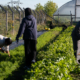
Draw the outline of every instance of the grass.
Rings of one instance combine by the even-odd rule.
[[[72,75],[73,80],[80,80],[80,65],[76,65],[75,69],[71,72],[70,73],[71,77]]]
[[[30,78],[29,80],[35,80],[35,77],[37,80],[42,79],[40,80],[45,80],[47,77],[47,80],[53,79],[51,80],[57,80],[61,73],[61,71],[63,75],[64,75],[61,80],[68,80],[69,77],[69,80],[78,80],[80,79],[79,75],[80,71],[80,67],[79,65],[75,67],[75,58],[73,56],[73,52],[72,45],[71,36],[70,36],[73,29],[73,27],[67,28],[69,29],[64,30],[64,32],[63,32],[61,27],[57,27],[45,33],[39,37],[38,36],[37,42],[38,40],[37,47],[37,60],[36,64],[34,64],[30,72],[28,74],[28,71],[27,71],[22,68],[25,64],[24,61],[25,63],[24,49],[23,45],[18,47],[13,50],[10,50],[11,55],[10,59],[7,54],[0,53],[1,54],[0,59],[0,80],[27,80],[29,78]],[[53,77],[54,73],[55,70],[55,78]],[[59,67],[61,69],[57,71],[56,71]],[[36,73],[35,70],[37,71]],[[40,74],[39,72],[40,70]],[[46,70],[46,74],[45,72]],[[34,75],[34,71],[35,73]],[[63,60],[60,60],[61,59]],[[65,73],[66,72],[68,73]],[[42,76],[44,77],[41,77]]]
[[[32,65],[32,69],[29,71],[26,70],[26,73],[28,74],[25,74],[24,79],[27,80],[33,80],[31,79],[36,80],[73,80],[73,79],[70,74],[71,71],[74,71],[76,63],[75,58],[73,54],[73,48],[71,37],[71,33],[73,29],[73,27],[70,27],[64,31],[63,33],[63,31],[55,38],[57,39],[53,39],[48,42],[47,43],[44,47],[40,48],[40,49],[37,56],[37,63],[36,63]],[[47,35],[49,38],[51,34],[49,35],[48,33]],[[43,39],[44,41],[44,38]],[[40,47],[40,44],[39,45]]]
[[[15,50],[10,50],[11,57],[7,57],[9,56],[7,54],[3,53],[0,52],[1,56],[0,57],[0,73],[1,71],[0,76],[0,80],[4,80],[2,79],[9,80],[15,80],[19,79],[20,80],[21,77],[21,80],[22,80],[23,76],[25,72],[22,67],[25,65],[25,61],[24,50],[24,46],[22,46],[24,45],[20,46],[14,49]],[[50,41],[51,41],[51,39],[55,38],[57,34],[58,36],[59,34],[59,33],[62,29],[61,28],[59,29],[60,28],[56,28],[52,30],[46,33],[45,33],[38,38],[37,49],[38,51],[43,47]],[[46,38],[48,33],[49,35],[50,33],[50,37]],[[56,30],[56,35],[55,33]],[[41,43],[42,41],[42,45]]]

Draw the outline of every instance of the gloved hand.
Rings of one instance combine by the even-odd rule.
[[[16,39],[17,45],[19,41],[19,40],[17,37]]]

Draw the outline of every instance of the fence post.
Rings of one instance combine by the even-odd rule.
[[[58,27],[59,25],[59,10],[58,12]]]
[[[39,25],[40,23],[40,14],[38,10],[37,12],[39,16],[38,15],[39,19]]]
[[[37,11],[34,12],[36,12],[37,24],[39,23],[38,16],[38,15]]]
[[[38,16],[38,21],[40,25],[40,16],[39,11],[36,11]]]
[[[42,15],[41,11],[39,11],[40,17],[40,25],[42,22]]]
[[[42,23],[44,23],[44,16],[41,10],[42,19]]]
[[[37,19],[37,17],[35,11],[33,9],[33,11],[35,15],[36,21]]]
[[[33,9],[34,16],[35,14],[36,22],[37,20],[37,16],[35,11]]]
[[[71,27],[72,25],[72,21],[73,17],[72,19],[72,13],[71,16]]]
[[[0,5],[0,7],[1,7],[4,12],[5,10],[6,16],[6,34],[8,30],[8,11],[6,10]]]
[[[36,11],[34,11],[36,16],[36,20],[38,24],[37,14]]]
[[[44,14],[43,17],[44,23],[46,23],[46,14],[47,16],[46,12],[43,11],[45,10],[42,10]]]
[[[23,8],[23,15],[25,18],[25,8]]]
[[[37,16],[36,11],[33,10],[33,11],[35,15],[36,20],[37,22]]]
[[[19,13],[20,15],[20,24],[21,22],[21,12]]]
[[[6,30],[8,33],[8,11],[6,11]]]
[[[14,8],[18,11],[19,15],[19,20],[21,24],[21,13],[15,6]]]
[[[12,13],[12,22],[13,20],[12,27],[12,32],[14,36],[14,13],[10,6],[8,4],[8,6]]]
[[[12,28],[13,35],[14,33],[14,12],[12,12],[12,17],[13,25],[12,23],[13,30]]]
[[[24,14],[24,12],[21,8],[20,6],[19,8],[23,13],[23,17],[25,17]]]

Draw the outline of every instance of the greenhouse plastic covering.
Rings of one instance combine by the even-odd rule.
[[[72,0],[68,2],[63,5],[53,14],[54,18],[60,16],[59,19],[62,15],[64,17],[65,16],[66,17],[67,15],[67,19],[69,16],[69,21],[71,16],[70,16],[72,13],[72,17],[74,17],[78,20],[80,20],[80,0]],[[73,18],[73,19],[74,19],[75,18]]]
[[[69,2],[68,2],[60,7],[53,15],[59,15],[57,14],[62,15],[70,15],[70,11],[72,14],[73,15],[75,15],[75,1],[77,0],[73,0]]]

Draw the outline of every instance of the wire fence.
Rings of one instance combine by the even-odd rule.
[[[11,34],[15,34],[15,32],[17,32],[21,22],[24,16],[25,16],[24,9],[22,9],[19,7],[10,7],[9,5],[5,7],[4,5],[4,7],[0,5],[0,34],[5,35]],[[43,11],[38,11],[32,10],[32,14],[33,14],[37,21],[37,24],[41,24],[46,22],[45,21],[46,17],[44,16],[46,16]]]
[[[0,34],[5,35],[5,36],[9,34],[12,36],[13,35],[17,33],[21,22],[23,18],[24,16],[25,18],[25,14],[24,9],[19,8],[21,7],[11,7],[8,5],[9,6],[4,6],[4,7],[0,5]],[[32,13],[34,17],[35,17],[37,21],[37,25],[40,24],[47,24],[49,27],[50,22],[52,21],[55,26],[57,24],[58,26],[58,22],[60,25],[60,21],[54,18],[55,17],[50,17],[47,13],[42,10],[43,11],[38,11],[32,10]]]

